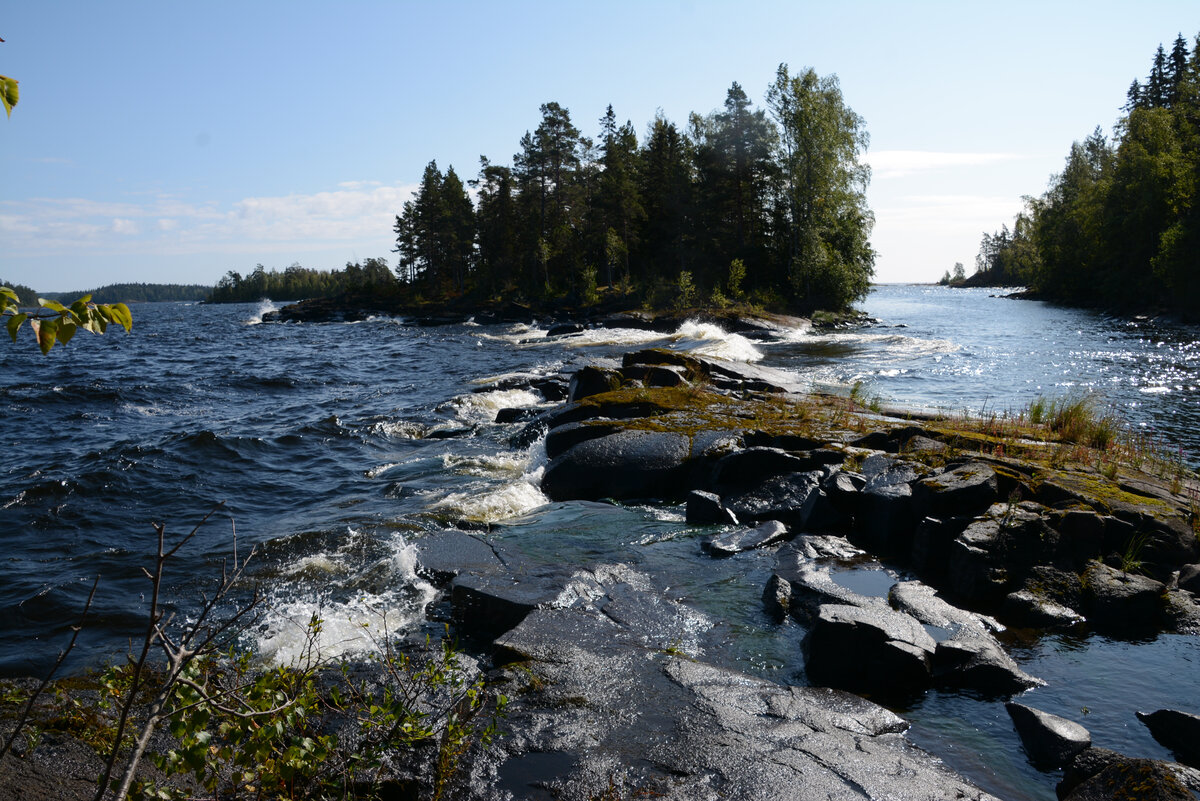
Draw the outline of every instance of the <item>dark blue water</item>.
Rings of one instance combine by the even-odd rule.
[[[258,324],[261,307],[149,304],[136,307],[133,334],[83,335],[44,358],[29,341],[0,348],[0,404],[8,447],[0,467],[0,676],[38,672],[52,663],[98,574],[101,588],[74,667],[113,657],[144,626],[144,576],[155,546],[154,521],[166,523],[169,539],[187,532],[220,501],[226,502],[169,569],[170,597],[184,618],[233,550],[261,549],[251,566],[268,593],[267,617],[251,639],[264,652],[284,660],[301,645],[303,625],[314,611],[326,619],[327,647],[354,650],[361,623],[381,621],[393,630],[417,624],[433,590],[413,573],[412,540],[457,520],[493,523],[492,534],[539,560],[630,563],[711,621],[685,646],[707,659],[786,682],[804,682],[799,626],[774,624],[762,611],[761,591],[774,559],[766,552],[713,562],[698,544],[710,532],[685,526],[679,509],[547,503],[537,487],[543,455],[540,445],[518,451],[507,440],[520,426],[492,423],[497,408],[541,404],[533,392],[492,388],[491,381],[513,374],[544,374],[648,344],[693,349],[729,358],[753,358],[794,371],[817,387],[845,390],[856,381],[891,403],[954,410],[1014,410],[1038,396],[1087,389],[1146,432],[1182,447],[1193,465],[1200,432],[1196,372],[1200,331],[930,287],[883,287],[864,306],[881,324],[826,336],[800,331],[772,343],[751,343],[709,327],[689,325],[670,338],[634,331],[589,332],[586,336],[549,340],[537,326],[416,328],[385,319],[351,324]],[[1150,643],[1050,639],[1013,645],[1026,670],[1049,681],[1026,700],[1089,726],[1098,744],[1140,755],[1167,756],[1132,717],[1132,709],[1194,704],[1200,693],[1196,638],[1161,637]],[[986,788],[1005,798],[1053,798],[1053,779],[1027,766],[1001,705],[950,693],[932,693],[910,711],[914,739]]]

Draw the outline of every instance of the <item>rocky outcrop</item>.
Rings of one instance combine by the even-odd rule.
[[[844,799],[941,798],[990,799],[989,795],[961,779],[903,737],[907,722],[882,707],[841,690],[782,685],[705,662],[707,639],[715,621],[659,593],[646,576],[622,564],[547,571],[467,534],[449,533],[417,542],[418,560],[427,574],[450,582],[452,605],[473,635],[493,637],[492,687],[510,699],[494,749],[470,763],[462,793],[475,799],[543,797],[581,798],[646,795],[679,801],[695,799],[827,798]],[[507,609],[512,627],[496,632],[500,616],[494,614],[485,628],[470,623],[493,604]],[[458,573],[446,561],[456,545],[467,558]]]
[[[1153,479],[1125,471],[1111,480],[1087,465],[1047,461],[1032,441],[1011,444],[1027,456],[997,455],[996,439],[930,420],[916,422],[793,396],[786,376],[669,351],[644,351],[575,382],[574,401],[533,419],[525,431],[544,432],[548,461],[541,487],[551,498],[687,500],[687,522],[721,529],[696,533],[695,548],[761,566],[761,549],[776,549],[775,564],[763,592],[764,605],[780,621],[790,618],[802,627],[804,671],[810,682],[881,698],[906,700],[932,686],[966,688],[972,695],[1005,698],[1040,683],[1006,654],[1004,625],[1033,628],[1089,627],[1116,636],[1143,636],[1159,630],[1200,631],[1191,565],[1200,561],[1186,498]],[[590,658],[599,663],[635,644],[649,653],[697,660],[645,673],[642,663],[631,676],[652,685],[691,664],[703,664],[704,621],[659,626],[658,634],[631,636],[628,626],[679,611],[647,587],[574,575],[566,597],[541,583],[564,581],[553,572],[517,579],[454,579],[464,600],[482,592],[497,609],[524,610],[519,622],[495,640],[505,661],[559,665]],[[585,758],[574,758],[562,781],[544,780],[557,789],[594,787],[586,777],[604,772]],[[1074,740],[1064,752],[1026,745],[1039,763],[1064,761],[1081,745]],[[551,643],[554,632],[579,631],[575,650]],[[562,760],[525,754],[519,760],[563,770]],[[676,685],[662,697],[703,708]],[[589,722],[585,741],[604,744],[609,735]],[[538,743],[539,754],[558,753],[556,744]],[[906,571],[923,582],[895,580]]]

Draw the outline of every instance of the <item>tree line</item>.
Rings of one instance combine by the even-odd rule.
[[[1073,144],[1062,172],[1052,177],[1047,193],[1026,200],[1026,207],[1013,224],[983,237],[976,265],[989,284],[1025,285],[1048,298],[1070,303],[1125,308],[1168,308],[1194,315],[1200,306],[1200,35],[1190,48],[1181,34],[1168,51],[1159,45],[1146,80],[1134,80],[1127,93],[1127,103],[1109,141],[1098,127],[1087,139]]]
[[[43,293],[42,297],[60,301],[64,301],[86,295],[91,295],[94,302],[101,303],[119,303],[197,301],[206,299],[212,290],[212,286],[191,284],[125,283],[116,283],[85,291]]]
[[[692,113],[683,128],[658,113],[640,139],[631,121],[620,122],[611,104],[599,119],[597,136],[586,137],[560,103],[544,103],[537,126],[522,136],[510,166],[481,157],[478,175],[465,181],[451,165],[443,171],[434,160],[426,166],[417,191],[395,217],[395,276],[385,276],[386,261],[373,259],[328,274],[295,265],[282,273],[257,268],[249,277],[231,271],[214,290],[211,300],[290,299],[350,290],[389,292],[413,299],[595,303],[603,296],[633,297],[654,306],[718,304],[747,299],[776,309],[843,309],[867,293],[876,255],[868,242],[874,219],[864,199],[870,171],[859,159],[869,143],[863,119],[846,106],[836,76],[818,76],[811,68],[794,75],[781,64],[765,95],[765,108],[756,108],[738,82],[730,85],[723,107],[706,115]]]
[[[307,268],[295,263],[283,270],[267,269],[259,263],[252,272],[244,276],[238,271],[229,271],[210,291],[207,301],[215,303],[253,302],[262,299],[281,301],[293,301],[317,297],[329,297],[350,293],[370,292],[376,294],[394,294],[398,287],[398,280],[389,267],[385,258],[369,258],[362,262],[348,263],[344,270],[323,270]]]

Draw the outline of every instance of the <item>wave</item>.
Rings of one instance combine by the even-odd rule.
[[[365,565],[356,564],[364,546],[362,533],[350,527],[341,544],[335,550],[306,555],[285,566],[265,609],[269,610],[254,641],[255,651],[268,663],[276,665],[295,664],[308,657],[327,659],[374,651],[386,640],[423,622],[425,607],[434,600],[438,591],[417,572],[416,548],[398,534],[385,542],[383,555]],[[310,624],[319,619],[319,628]]]
[[[243,325],[256,325],[261,324],[263,315],[271,311],[278,309],[280,305],[268,300],[262,300],[257,307],[250,318],[244,321]]]
[[[471,425],[492,423],[501,408],[521,408],[539,405],[542,401],[541,396],[529,390],[521,389],[509,389],[478,392],[457,396],[438,408],[451,410],[462,423]]]

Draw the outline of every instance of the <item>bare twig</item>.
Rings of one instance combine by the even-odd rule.
[[[54,665],[31,695],[21,713],[18,717],[14,728],[7,741],[0,745],[0,761],[11,748],[18,734],[28,720],[37,699],[45,690],[74,647],[80,632],[83,627],[94,598],[99,582],[99,576],[96,576],[88,596],[78,624],[72,627],[72,635],[66,647],[61,651]]]

